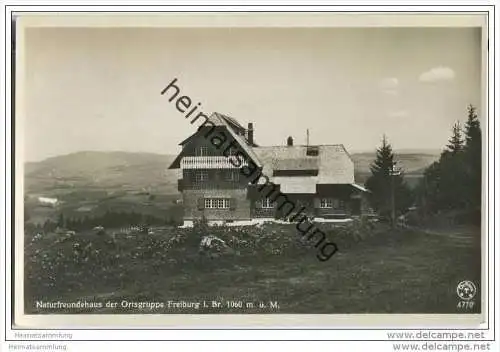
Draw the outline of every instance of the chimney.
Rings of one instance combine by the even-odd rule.
[[[290,135],[287,139],[287,146],[293,146],[293,139]]]
[[[253,145],[254,143],[254,136],[253,123],[248,123],[247,135],[247,139],[250,145]]]

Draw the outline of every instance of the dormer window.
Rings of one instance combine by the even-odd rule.
[[[291,177],[298,176],[296,177],[307,176],[317,176],[319,171],[318,169],[302,169],[298,170],[273,170],[273,176]]]
[[[308,146],[306,151],[306,155],[309,156],[318,156],[319,154],[319,147],[317,146]]]

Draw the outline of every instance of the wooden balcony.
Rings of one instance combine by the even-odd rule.
[[[231,163],[231,158],[236,158],[233,156],[226,157],[224,156],[191,156],[187,157],[183,157],[180,164],[181,169],[236,169],[237,167]],[[241,164],[238,168],[243,166],[247,166],[247,162],[243,160]],[[240,162],[236,159],[232,159],[234,163],[237,164]]]

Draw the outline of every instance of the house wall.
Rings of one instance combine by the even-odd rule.
[[[316,208],[316,216],[326,218],[345,218],[350,217],[353,215],[357,215],[359,207],[355,204],[360,200],[356,199],[353,199],[353,195],[357,193],[351,185],[340,184],[338,185],[318,185],[318,193],[315,206]],[[320,198],[332,198],[336,202],[341,204],[334,204],[334,208],[320,208]]]
[[[262,208],[261,205],[258,200],[256,201],[252,201],[251,204],[251,217],[254,218],[275,218],[276,216],[276,206],[273,208]]]
[[[248,181],[243,175],[239,174],[239,169],[222,169],[206,169],[208,176],[208,180],[203,182],[196,181],[195,173],[201,169],[184,169],[182,179],[179,183],[183,198],[184,216],[184,220],[193,220],[202,218],[204,215],[207,220],[250,220],[250,200],[247,199],[247,187]],[[202,146],[207,147],[207,156],[222,156],[225,148],[232,140],[232,138],[224,127],[217,127],[208,139],[202,134],[191,140],[183,146],[183,150],[184,156],[196,156],[197,149]],[[205,198],[229,198],[234,206],[228,209],[200,209],[199,200]],[[210,139],[215,136],[219,136],[219,131],[224,131],[224,134],[228,137],[228,141],[218,149],[213,145]],[[225,176],[225,172],[230,170],[238,174],[237,180],[227,180]]]
[[[287,199],[294,204],[294,210],[290,213],[291,217],[303,207],[306,208],[301,212],[310,217],[341,218],[349,217],[352,215],[357,215],[353,211],[354,207],[354,203],[361,200],[351,198],[357,191],[350,185],[318,185],[316,194],[286,194]],[[252,218],[281,218],[285,215],[290,212],[290,206],[284,206],[281,212],[277,209],[279,204],[285,200],[281,197],[275,207],[271,209],[261,207],[260,199],[266,196],[268,189],[264,192],[259,192],[255,186],[249,188],[249,196],[251,199],[251,214]],[[320,198],[332,198],[343,202],[337,208],[320,208]],[[271,197],[276,197],[276,192]],[[361,205],[356,208],[361,208]]]
[[[190,142],[183,146],[183,150],[186,156],[196,156],[196,149],[202,146],[207,147],[208,151],[208,155],[213,156],[218,156],[222,155],[223,147],[219,149],[215,148],[210,141],[210,138],[205,138],[202,134],[196,138],[192,139]],[[215,135],[215,132],[212,134]]]
[[[226,180],[223,174],[226,169],[208,169],[209,180],[202,182],[196,182],[193,169],[183,170],[183,177],[179,184],[184,199],[184,220],[191,220],[198,219],[204,216],[209,220],[246,220],[262,217],[270,218],[283,216],[276,208],[261,208],[259,200],[264,194],[257,192],[248,186],[248,179],[240,174],[238,180]],[[313,217],[348,217],[365,213],[367,209],[366,198],[349,184],[322,184],[317,186],[317,194],[287,194],[288,199],[295,205],[293,214],[304,206],[304,214]],[[183,145],[183,156],[197,156],[196,149],[202,146],[207,146],[208,155],[221,155],[226,146],[230,143],[230,139],[219,149],[215,148],[209,138],[200,135]],[[227,198],[233,200],[233,206],[229,209],[200,209],[199,200],[205,198]],[[320,198],[332,198],[341,201],[342,206],[334,208],[320,208]],[[216,131],[210,136],[219,135]],[[231,139],[226,130],[226,135]],[[345,172],[353,171],[349,169]]]
[[[331,192],[327,194],[287,194],[286,196],[290,202],[294,204],[294,209],[290,212],[290,206],[286,205],[280,210],[277,206],[285,200],[281,197],[274,208],[262,208],[259,199],[252,200],[251,205],[251,216],[254,218],[281,218],[289,213],[291,217],[304,207],[301,213],[310,217],[347,217],[351,215],[351,199],[343,197],[339,198],[339,194],[332,194]],[[335,208],[320,208],[320,198],[331,198],[341,200],[343,201],[343,205]]]
[[[275,208],[261,208],[260,197],[249,197],[247,189],[243,187],[238,188],[212,189],[187,189],[183,191],[184,209],[184,220],[191,220],[198,219],[204,216],[209,220],[249,220],[253,218],[280,218],[284,215],[289,212],[289,205],[284,208],[285,214],[279,211],[275,202]],[[294,209],[291,214],[292,216],[304,206],[303,214],[312,217],[335,218],[346,218],[355,215],[361,215],[366,213],[368,208],[366,197],[355,191],[339,190],[339,187],[334,187],[329,190],[314,194],[289,194],[285,196],[294,204]],[[235,202],[234,209],[199,209],[199,198],[227,198],[231,199]],[[336,207],[332,208],[320,208],[320,198],[333,198],[342,202]]]
[[[188,170],[183,170],[182,188],[187,189],[246,189],[248,182],[245,176],[240,173],[239,169],[204,169],[208,176],[208,180],[201,182],[196,180],[195,173],[198,171],[202,171],[202,169],[190,169]],[[232,180],[227,178],[227,172],[232,172],[234,178]]]
[[[250,201],[247,196],[247,190],[245,182],[241,179],[234,181],[224,181],[221,173],[225,170],[209,170],[209,180],[201,183],[194,182],[188,175],[183,181],[183,196],[184,220],[191,220],[200,218],[204,215],[208,220],[234,220],[238,219],[245,220],[250,219]],[[231,200],[231,209],[199,209],[199,198],[226,198]]]
[[[184,215],[184,220],[190,220],[201,219],[204,215],[207,220],[250,220],[250,201],[247,197],[247,189],[198,190],[194,189],[183,191]],[[199,209],[199,200],[204,198],[228,198],[235,202],[234,209]]]
[[[274,208],[262,208],[261,204],[262,205],[261,201],[265,196],[269,190],[265,189],[264,192],[259,191],[259,186],[255,185],[248,185],[248,197],[250,200],[251,218],[275,218],[276,214],[276,203]],[[279,187],[273,192],[279,192]]]
[[[310,217],[313,217],[315,213],[314,208],[314,202],[315,194],[288,194],[287,196],[290,201],[295,205],[293,213],[291,214],[292,216],[296,213],[300,211],[304,206],[305,209],[301,213]],[[283,210],[285,213],[280,216],[286,215],[289,210],[284,207]]]
[[[186,156],[196,156],[196,152],[197,148],[202,147],[207,147],[208,151],[208,156],[222,156],[224,151],[226,147],[230,145],[233,139],[229,132],[224,127],[216,126],[210,134],[206,138],[204,133],[201,133],[193,138],[187,143],[183,145],[183,149],[182,153]],[[227,138],[227,141],[218,148],[212,143],[212,138],[219,137],[224,134]],[[245,156],[248,160],[248,155],[243,152],[242,148],[238,148]],[[221,142],[220,140],[215,140],[215,144]],[[207,133],[211,130],[209,130],[205,133]]]

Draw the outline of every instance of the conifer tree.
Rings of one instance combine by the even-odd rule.
[[[441,164],[437,161],[432,163],[429,167],[425,169],[423,178],[418,186],[418,189],[420,204],[424,207],[423,212],[426,215],[433,213],[437,211],[441,208],[443,200],[442,199],[442,193],[440,189],[441,182],[440,178],[441,170],[440,171]]]
[[[392,148],[384,134],[382,141],[382,145],[377,150],[375,159],[370,168],[372,175],[367,179],[366,186],[370,191],[370,200],[371,206],[383,216],[389,216],[392,209],[392,192],[394,192],[394,201],[397,215],[411,206],[412,198],[411,192],[404,180],[402,172],[394,174],[395,158]]]
[[[465,138],[463,137],[459,122],[455,123],[452,129],[452,135],[445,149],[441,154],[439,161],[433,164],[426,169],[423,180],[419,187],[421,193],[420,198],[429,210],[436,212],[446,210],[463,210],[467,208],[480,208],[481,196],[481,133],[476,109],[470,104],[468,110],[468,119],[465,125]]]
[[[469,105],[468,108],[468,119],[465,125],[466,145],[468,149],[473,146],[478,147],[476,146],[481,146],[481,135],[480,124],[475,106]]]
[[[468,108],[468,118],[465,127],[465,141],[464,156],[466,168],[466,185],[468,206],[474,208],[480,208],[481,202],[482,166],[482,141],[480,125],[475,106],[469,105]]]
[[[452,130],[452,136],[449,141],[449,143],[447,146],[447,152],[451,153],[452,154],[456,154],[462,151],[464,147],[464,142],[462,136],[462,131],[460,123],[458,121],[453,125]]]
[[[452,126],[452,134],[445,148],[441,154],[439,161],[438,174],[434,174],[435,179],[430,181],[438,184],[433,195],[434,201],[437,205],[437,209],[443,210],[448,209],[448,210],[461,208],[463,205],[464,194],[463,190],[464,182],[464,165],[463,154],[464,144],[461,129],[458,121]]]

